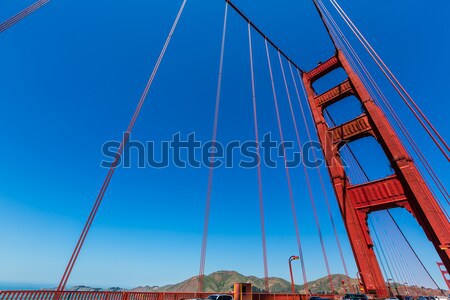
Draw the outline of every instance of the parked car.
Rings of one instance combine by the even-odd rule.
[[[215,294],[208,296],[207,300],[233,300],[233,297],[231,295],[223,294]]]
[[[396,297],[388,297],[390,298],[386,298],[385,300],[400,300]]]
[[[316,296],[312,296],[314,297],[310,297],[309,300],[332,300],[329,298],[324,298]]]
[[[368,300],[368,297],[364,294],[346,294],[343,298],[343,300]]]
[[[414,300],[414,298],[410,296],[406,296],[405,295],[404,300]]]

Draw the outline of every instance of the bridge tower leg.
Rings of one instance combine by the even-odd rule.
[[[415,217],[429,239],[433,244],[445,267],[450,271],[450,224],[414,163],[381,110],[371,98],[366,88],[341,51],[337,51],[336,55],[309,72],[303,73],[303,81],[307,92],[308,100],[333,185],[355,258],[366,293],[372,293],[380,297],[389,297],[388,291],[378,262],[374,252],[373,245],[367,222],[368,214],[372,212],[398,207],[406,208]],[[339,150],[345,141],[353,141],[368,136],[373,136],[381,145],[394,171],[394,175],[378,180],[353,186],[349,181],[341,162]],[[364,113],[357,118],[341,125],[331,128],[327,124],[324,117],[324,109],[328,106],[352,95],[361,102]],[[343,68],[349,77],[343,83],[318,96],[313,87],[313,82],[338,68]]]

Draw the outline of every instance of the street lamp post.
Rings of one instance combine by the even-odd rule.
[[[291,281],[291,287],[293,295],[295,292],[295,286],[293,274],[292,267],[292,261],[294,260],[298,260],[299,258],[299,257],[294,255],[289,258],[289,266]]]
[[[393,284],[396,291],[397,295],[399,295],[399,293],[397,285],[393,279],[389,278],[387,280],[389,285],[389,289],[391,289],[390,281],[392,281]],[[392,291],[391,292],[392,294]]]
[[[387,284],[389,292],[389,294],[392,298],[393,297],[393,293],[392,293],[390,281],[392,279],[388,278],[387,280]]]
[[[406,282],[403,284],[405,285],[405,289],[406,295],[409,295],[408,287],[408,283]]]

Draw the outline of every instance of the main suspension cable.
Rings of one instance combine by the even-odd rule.
[[[355,35],[392,85],[419,122],[429,135],[445,157],[450,161],[450,155],[446,152],[450,151],[450,148],[444,139],[425,115],[403,86],[384,62],[378,54],[341,7],[335,0],[330,0],[330,1],[339,14]]]
[[[449,199],[449,195],[445,187],[439,178],[410,134],[383,93],[350,43],[345,36],[324,4],[319,0],[319,2],[326,15],[329,20],[324,20],[326,25],[330,27],[332,33],[335,37],[342,50],[348,58],[350,63],[357,73],[367,88],[372,98],[377,102],[377,98],[371,88],[367,83],[364,77],[360,72],[359,69],[349,53],[347,51],[345,45],[349,49],[352,55],[354,56],[365,75],[376,90],[381,99],[394,119],[399,128],[411,146],[438,189],[448,204],[450,204]],[[435,197],[448,219],[449,215],[438,197]],[[333,28],[333,25],[336,29],[336,32]],[[426,178],[424,178],[428,185]],[[383,108],[378,104],[381,109]]]
[[[353,157],[356,159],[356,158],[350,148],[349,149]],[[397,225],[398,228],[400,233],[404,236],[403,233]],[[423,265],[422,263],[416,254],[414,253],[421,264]],[[348,44],[348,42],[345,38],[345,36],[342,37],[344,38],[346,43]],[[368,180],[367,174],[364,173],[365,176]],[[351,45],[347,45],[351,48],[351,50],[354,51],[351,47]],[[339,28],[336,23],[335,25],[339,30]],[[406,273],[404,273],[403,276],[407,276]],[[329,14],[329,18],[332,19],[332,18]],[[368,74],[367,69],[365,69],[365,70]],[[406,272],[405,268],[403,271],[404,272]],[[434,282],[434,280],[430,275],[430,279],[431,277]],[[358,164],[360,168],[361,168],[360,164]],[[358,59],[359,59],[356,54],[355,54]],[[394,219],[392,220],[396,223]],[[334,32],[335,36],[337,35]],[[331,115],[330,118],[332,121]],[[343,35],[342,33],[341,31],[341,35]],[[370,77],[372,80],[374,79]],[[326,10],[325,6],[324,9]],[[345,48],[342,49],[345,50]],[[370,74],[367,75],[370,76]],[[363,76],[362,79],[364,79]],[[389,214],[391,213],[389,212],[388,212]],[[388,101],[387,103],[389,104]],[[445,198],[445,193],[444,196]],[[424,265],[423,267],[425,268]],[[400,268],[399,271],[400,273]],[[429,275],[428,271],[427,272]],[[339,44],[339,41],[338,42]],[[362,65],[362,62],[361,63]],[[334,124],[334,121],[333,122]],[[439,188],[439,185],[438,186]],[[445,213],[445,210],[444,211]],[[391,217],[392,219],[392,216]],[[409,245],[409,242],[408,243]]]
[[[51,0],[38,0],[17,14],[0,24],[0,33],[4,32],[5,31],[23,19],[49,2]]]
[[[67,266],[57,289],[59,291],[63,291],[71,274],[73,268],[87,236],[109,184],[119,162],[125,146],[146,99],[150,88],[159,69],[160,65],[172,38],[174,32],[177,26],[185,7],[187,0],[184,0],[167,38],[151,75],[142,94],[139,102],[119,147],[114,160],[109,170],[89,216]]]
[[[278,51],[291,63],[298,69],[301,70],[301,69],[284,51],[270,38],[252,21],[245,15],[243,11],[238,8],[233,2],[229,0],[225,0],[235,12],[239,14],[250,26],[254,28],[256,32],[274,48]]]

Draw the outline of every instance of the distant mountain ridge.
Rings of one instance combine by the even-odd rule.
[[[246,282],[252,284],[254,291],[260,292],[264,290],[264,279],[253,276],[245,276],[235,271],[218,271],[204,277],[204,292],[231,292],[234,283],[239,282]],[[132,291],[147,291],[186,292],[191,292],[196,291],[198,284],[198,276],[194,276],[182,282],[161,287],[138,287],[131,290]],[[291,292],[291,283],[284,279],[276,277],[269,277],[269,284],[270,292],[277,293],[287,293]],[[331,291],[329,283],[329,278],[325,277],[308,283],[308,288],[314,293],[328,293]],[[332,275],[333,285],[339,292],[345,292],[345,288],[344,290],[342,283],[343,280],[347,285],[349,278],[344,275],[336,274],[337,275]],[[303,285],[296,285],[296,290],[302,292],[306,292]],[[352,286],[357,285],[357,279],[350,279]]]
[[[264,289],[264,279],[253,276],[245,276],[235,271],[218,271],[204,277],[204,291],[221,293],[226,292],[231,292],[233,287],[234,283],[241,282],[251,283],[253,287],[254,292],[262,292]],[[196,292],[198,285],[198,276],[194,276],[184,281],[176,284],[171,284],[160,287],[158,286],[142,286],[127,290],[119,287],[112,287],[107,289],[95,288],[84,286],[75,286],[68,290],[73,291],[119,291],[142,292]],[[358,285],[358,280],[340,274],[331,275],[335,293],[341,294],[356,292]],[[329,277],[327,276],[316,280],[308,282],[308,288],[312,294],[326,294],[331,293],[330,282]],[[284,279],[276,277],[270,277],[269,280],[270,293],[291,293],[291,283]],[[424,295],[441,294],[438,290],[419,288],[415,288],[417,293]],[[407,287],[397,284],[400,294],[404,293],[408,293],[407,289],[411,289],[413,287]],[[295,285],[296,291],[302,293],[308,293],[303,285]]]

